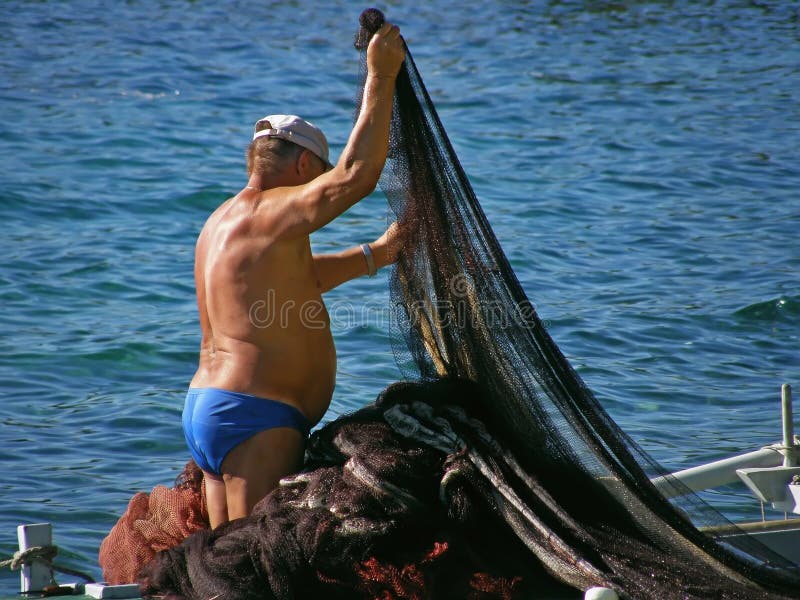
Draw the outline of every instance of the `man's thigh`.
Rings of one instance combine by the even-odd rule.
[[[225,484],[229,518],[234,519],[248,515],[256,503],[278,485],[280,479],[298,471],[302,466],[305,443],[305,436],[298,430],[286,427],[278,427],[259,432],[232,449],[224,459],[221,468]]]

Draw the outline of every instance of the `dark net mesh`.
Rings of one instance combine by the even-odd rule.
[[[662,470],[608,417],[545,331],[496,240],[448,140],[409,52],[397,81],[389,156],[381,185],[408,238],[391,278],[392,301],[398,312],[399,358],[416,382],[390,385],[373,405],[329,424],[311,436],[303,472],[286,480],[255,507],[254,514],[211,531],[203,528],[161,552],[149,563],[133,556],[120,573],[137,573],[146,598],[576,598],[577,591],[596,586],[610,587],[630,599],[797,598],[800,580],[794,566],[748,537],[722,542],[698,530],[697,525],[724,524],[723,518],[675,481],[665,480],[664,489],[684,493],[675,505],[664,498],[649,480]],[[356,43],[362,50],[384,17],[377,11],[366,11]],[[122,519],[112,545],[126,543],[137,523]]]
[[[391,136],[391,151],[380,185],[398,219],[412,235],[392,275],[391,289],[394,306],[401,309],[400,328],[421,378],[458,377],[480,382],[487,395],[488,425],[519,462],[521,473],[516,490],[525,508],[503,499],[501,509],[517,535],[559,579],[581,588],[604,582],[632,598],[752,598],[799,595],[798,576],[795,567],[757,542],[744,538],[723,546],[694,525],[719,525],[725,518],[668,477],[661,488],[681,498],[676,506],[665,500],[649,479],[666,473],[610,419],[544,329],[500,247],[455,154],[409,52],[397,82]],[[383,18],[377,10],[362,16],[362,30],[356,43],[362,47]]]

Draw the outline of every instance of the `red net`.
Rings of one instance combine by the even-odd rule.
[[[101,544],[99,555],[99,563],[103,570],[104,580],[112,584],[123,584],[135,581],[141,568],[151,560],[157,552],[174,547],[192,533],[209,527],[208,516],[202,488],[202,472],[193,462],[189,462],[177,480],[174,488],[158,485],[149,493],[137,493],[131,499],[126,511]]]
[[[430,598],[453,597],[461,597],[470,600],[510,600],[523,597],[518,593],[522,577],[502,577],[482,572],[471,573],[464,556],[454,555],[448,542],[435,542],[432,549],[416,561],[399,566],[390,562],[385,562],[374,556],[363,562],[356,571],[361,583],[357,586],[361,597],[385,600],[425,600]]]

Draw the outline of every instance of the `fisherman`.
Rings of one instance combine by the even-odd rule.
[[[394,224],[378,240],[331,255],[312,255],[309,237],[373,191],[386,161],[395,79],[406,54],[398,28],[387,22],[374,36],[367,50],[367,74],[361,111],[337,165],[328,163],[328,143],[319,128],[293,115],[272,115],[258,121],[247,153],[248,185],[214,211],[198,236],[195,258],[195,279],[202,336],[198,368],[188,390],[182,417],[184,433],[192,456],[204,473],[206,499],[211,527],[248,515],[256,503],[278,485],[279,480],[301,468],[308,430],[320,421],[330,404],[335,381],[336,355],[322,293],[394,262],[402,241]]]

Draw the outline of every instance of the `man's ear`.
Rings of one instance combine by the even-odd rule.
[[[307,149],[303,149],[300,154],[296,163],[296,168],[298,176],[303,176],[307,173],[311,166],[311,152]]]

